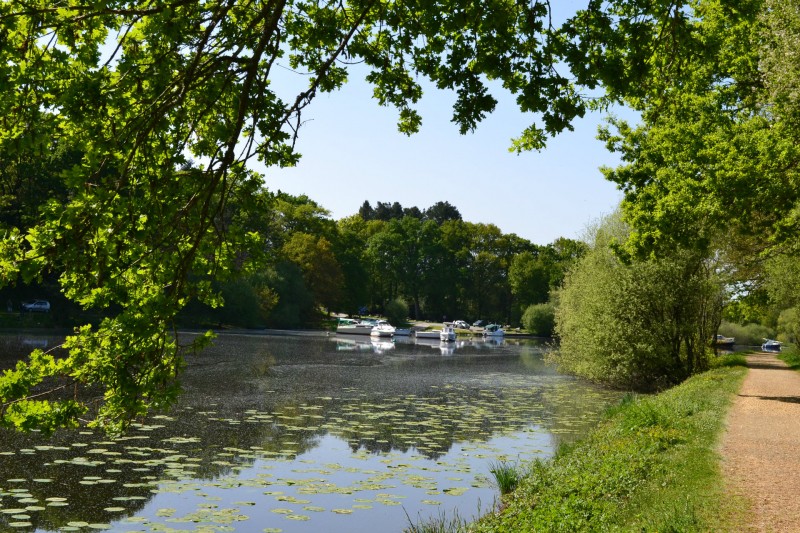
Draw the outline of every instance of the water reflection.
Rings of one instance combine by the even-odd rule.
[[[481,349],[489,349],[506,345],[506,340],[501,338],[485,338],[479,337],[458,339],[454,341],[443,341],[437,338],[421,338],[401,336],[390,339],[382,338],[378,339],[365,336],[340,334],[336,336],[336,351],[343,351],[370,352],[381,354],[394,349],[396,345],[411,345],[431,348],[442,355],[453,355],[457,350],[467,347],[473,347]]]
[[[549,455],[560,440],[575,438],[592,425],[615,395],[560,375],[543,363],[541,345],[461,341],[431,344],[395,342],[389,347],[364,339],[245,336],[227,336],[188,363],[181,402],[173,411],[152,417],[115,441],[90,431],[61,432],[52,438],[3,432],[0,447],[0,528],[27,531],[109,526],[118,531],[208,528],[242,531],[373,531],[377,522],[388,531],[401,531],[409,516],[434,515],[457,506],[465,517],[491,502],[496,492],[488,480],[488,464],[497,458],[524,459]],[[4,350],[11,346],[23,343],[6,339]]]

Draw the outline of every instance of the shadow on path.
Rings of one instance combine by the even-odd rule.
[[[751,398],[755,398],[763,400],[771,401],[775,401],[800,404],[800,396],[765,396],[755,395],[739,394],[738,397]]]

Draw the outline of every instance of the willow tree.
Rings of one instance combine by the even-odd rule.
[[[551,356],[561,369],[597,381],[620,387],[651,391],[679,382],[695,372],[707,369],[710,339],[718,327],[722,310],[723,287],[717,274],[714,262],[694,251],[682,250],[656,258],[625,262],[611,249],[612,242],[625,242],[631,231],[616,214],[605,218],[590,237],[591,247],[568,274],[564,286],[558,293],[558,306],[556,310],[556,333],[560,340],[560,347]]]

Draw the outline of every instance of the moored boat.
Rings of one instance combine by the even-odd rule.
[[[505,333],[501,326],[497,324],[490,324],[484,327],[483,334],[484,337],[504,337]]]
[[[783,344],[779,341],[771,339],[764,339],[765,342],[761,345],[761,349],[766,352],[780,352]]]
[[[377,322],[372,320],[365,319],[365,320],[358,321],[350,319],[339,319],[339,323],[337,326],[337,334],[362,335],[370,335]]]
[[[452,342],[456,340],[456,334],[454,328],[450,325],[445,324],[442,329],[439,333],[439,337],[441,341],[448,342]]]
[[[726,337],[722,335],[716,335],[716,336],[712,344],[718,348],[728,349],[732,349],[735,343],[735,337]]]
[[[370,335],[374,337],[392,337],[395,333],[395,328],[385,321],[381,320],[371,329]]]

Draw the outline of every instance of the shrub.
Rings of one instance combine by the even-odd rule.
[[[404,299],[398,297],[388,302],[384,309],[384,314],[389,322],[393,325],[397,326],[406,323],[409,310],[408,306]]]
[[[761,345],[764,338],[774,338],[775,332],[768,327],[758,324],[753,323],[742,325],[725,321],[722,322],[719,328],[719,333],[725,336],[734,337],[736,340],[736,344],[744,345],[757,346]]]
[[[535,304],[528,306],[523,315],[522,322],[523,328],[533,335],[544,337],[552,337],[554,332],[555,324],[555,308],[553,304],[549,303],[544,303],[540,304]]]

